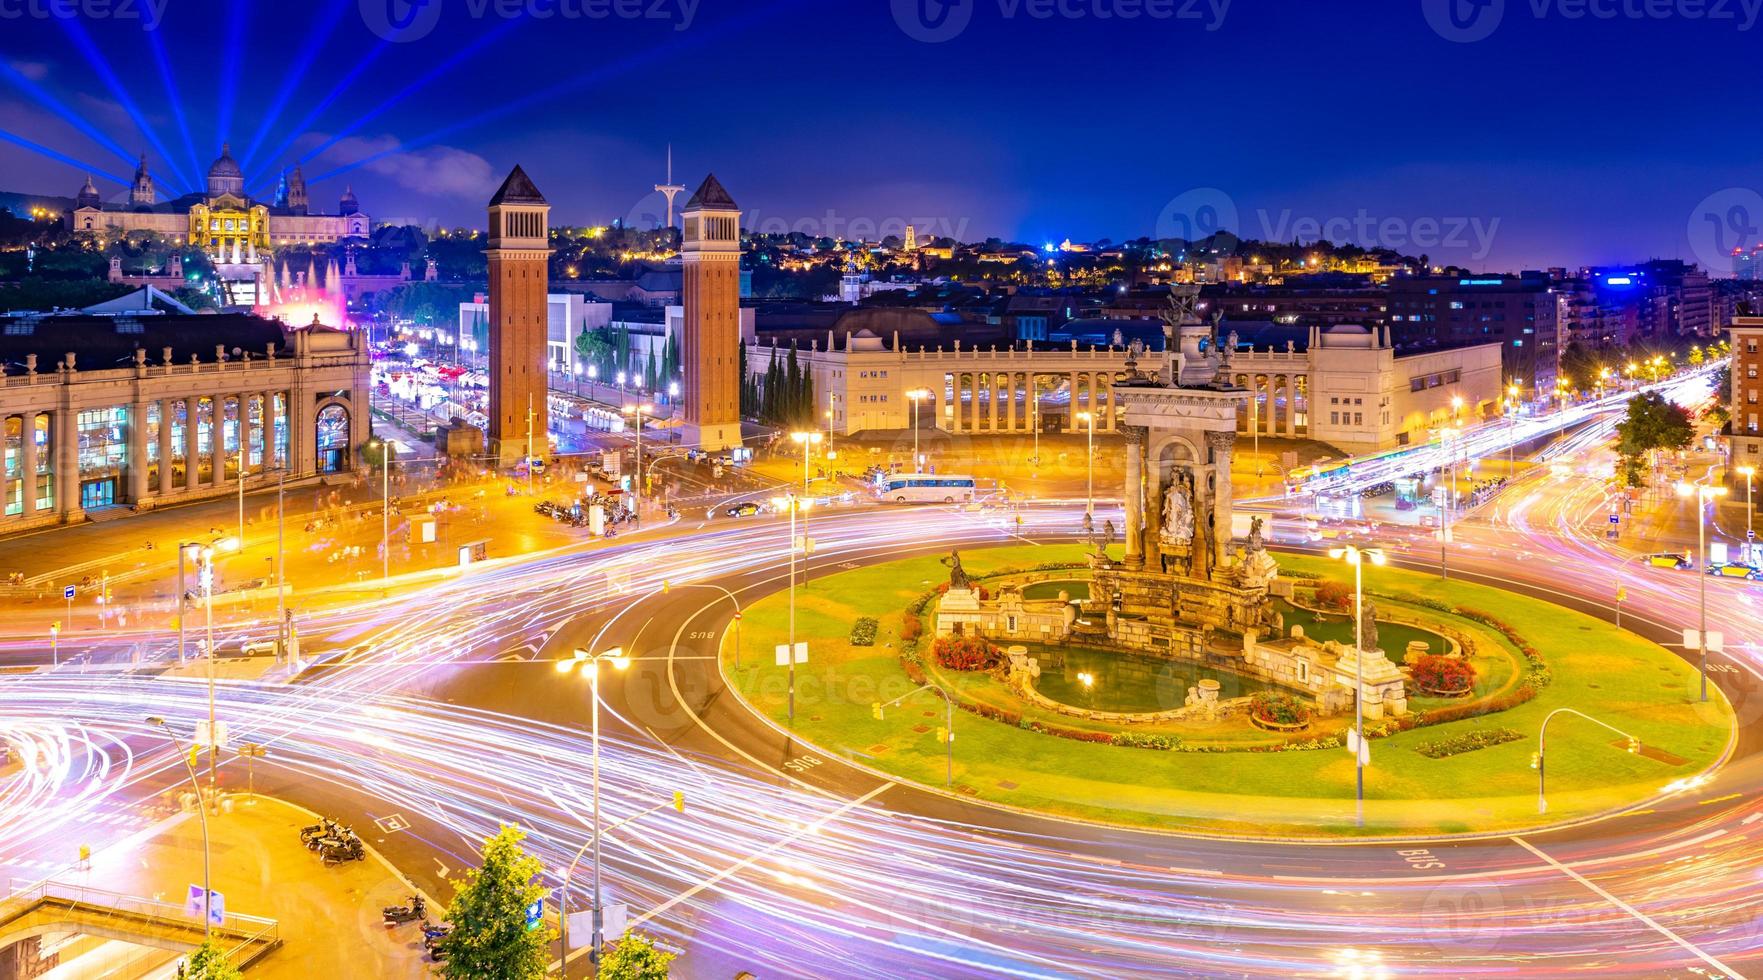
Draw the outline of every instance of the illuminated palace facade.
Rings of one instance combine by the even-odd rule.
[[[208,169],[205,192],[160,202],[144,156],[138,166],[125,202],[105,202],[90,177],[77,194],[75,207],[67,216],[70,230],[116,235],[147,231],[156,232],[171,242],[199,247],[220,263],[257,263],[259,252],[270,252],[279,246],[333,243],[347,239],[368,237],[370,222],[350,188],[343,193],[335,215],[310,211],[304,178],[298,166],[282,175],[273,203],[256,202],[247,194],[242,169],[230,154],[229,145]]]

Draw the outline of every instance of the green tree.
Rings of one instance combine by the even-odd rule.
[[[191,953],[182,974],[188,980],[241,980],[242,976],[241,971],[232,964],[222,946],[212,939],[208,939]]]
[[[549,945],[557,934],[544,923],[530,930],[526,925],[527,907],[544,899],[548,891],[538,880],[542,867],[538,859],[527,854],[520,845],[526,834],[516,825],[505,825],[484,843],[482,867],[468,871],[463,880],[456,882],[457,891],[447,910],[453,929],[440,944],[446,959],[440,969],[444,976],[458,980],[536,980],[546,975],[550,957]]]
[[[610,356],[612,349],[612,342],[609,330],[603,327],[590,330],[584,328],[574,341],[574,347],[579,358],[585,363],[595,365],[600,372],[605,371],[605,363]]]
[[[639,933],[628,932],[621,938],[608,944],[598,971],[599,980],[668,980],[670,973],[669,967],[676,955],[656,948],[652,938]]]
[[[1645,458],[1657,450],[1678,450],[1688,447],[1694,438],[1695,430],[1689,412],[1657,393],[1646,393],[1630,399],[1627,405],[1627,415],[1616,427],[1618,438],[1618,451],[1627,485],[1637,487],[1643,484]]]

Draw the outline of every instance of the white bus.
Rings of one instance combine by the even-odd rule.
[[[945,503],[970,502],[975,498],[976,480],[969,476],[934,474],[888,474],[878,479],[878,494],[883,501],[897,503]]]

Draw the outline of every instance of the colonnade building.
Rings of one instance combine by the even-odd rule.
[[[28,314],[0,317],[0,414],[4,435],[4,491],[0,498],[0,534],[85,520],[89,512],[123,505],[142,509],[236,493],[241,479],[250,487],[350,475],[369,432],[369,358],[364,335],[317,326],[288,330],[280,322],[242,314],[195,314],[137,311],[120,314]]]
[[[972,347],[952,338],[945,346],[903,344],[897,331],[887,338],[861,326],[841,332],[842,319],[825,337],[796,348],[797,361],[812,375],[814,393],[837,433],[906,429],[913,425],[913,393],[918,393],[918,424],[957,434],[1026,434],[1036,431],[1085,432],[1089,412],[1097,433],[1118,431],[1123,413],[1110,390],[1126,369],[1129,353],[1123,345]],[[1387,328],[1342,324],[1311,328],[1303,348],[1288,340],[1282,350],[1241,344],[1232,360],[1233,383],[1252,392],[1238,415],[1238,433],[1322,441],[1356,453],[1426,441],[1431,431],[1450,423],[1498,413],[1502,397],[1501,349],[1494,343],[1407,354],[1391,346]],[[790,346],[767,339],[762,329],[746,356],[749,373],[762,382],[771,358],[787,359]]]

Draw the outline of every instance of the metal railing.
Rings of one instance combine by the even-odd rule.
[[[17,878],[12,880],[5,898],[0,900],[0,927],[48,905],[62,908],[70,915],[84,915],[113,920],[118,931],[144,933],[151,928],[198,933],[203,929],[199,917],[190,916],[184,906],[48,878],[19,886]],[[233,944],[225,951],[229,962],[241,968],[281,944],[278,920],[239,913],[226,912],[213,931]]]

